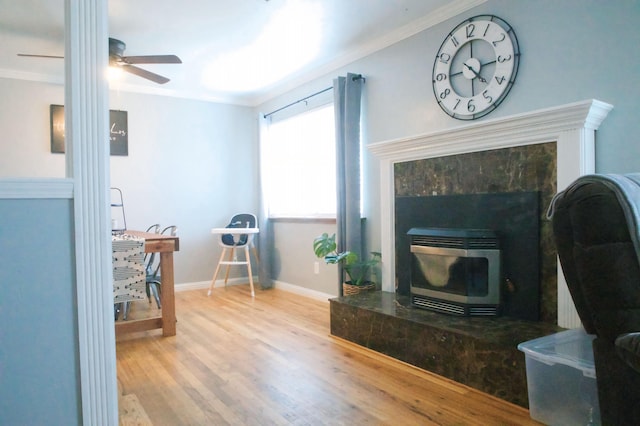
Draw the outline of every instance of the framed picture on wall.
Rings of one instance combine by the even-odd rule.
[[[118,156],[128,156],[128,119],[126,111],[114,110],[109,110],[109,128],[110,154]],[[50,105],[51,139],[51,153],[65,153],[65,129],[64,106],[60,105]]]

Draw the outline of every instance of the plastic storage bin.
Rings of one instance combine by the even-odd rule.
[[[525,353],[530,417],[538,421],[550,425],[600,425],[600,417],[595,369],[593,358],[592,341],[596,336],[587,334],[581,329],[573,329],[518,344],[518,349]]]

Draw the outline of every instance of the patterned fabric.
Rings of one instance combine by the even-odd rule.
[[[112,235],[112,242],[113,282],[114,303],[118,303],[128,301],[146,298],[146,277],[144,265],[144,239],[124,234],[122,235]]]

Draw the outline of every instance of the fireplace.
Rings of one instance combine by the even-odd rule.
[[[494,316],[499,314],[501,285],[501,254],[498,236],[491,230],[438,228],[412,228],[408,233],[410,240],[411,266],[410,281],[411,303],[416,307],[443,313],[464,316]]]
[[[544,250],[543,271],[545,287],[544,294],[557,294],[557,305],[540,321],[528,321],[505,315],[511,301],[500,298],[502,315],[489,317],[463,317],[413,308],[409,302],[410,279],[401,275],[412,268],[401,265],[412,258],[407,233],[411,228],[491,229],[498,236],[501,250],[501,269],[510,273],[523,273],[521,266],[509,266],[509,255],[522,246],[522,240],[515,240],[499,228],[502,220],[481,224],[464,222],[477,214],[457,216],[455,212],[490,212],[488,219],[497,217],[494,210],[477,206],[468,211],[459,207],[444,213],[439,206],[418,210],[418,205],[425,202],[456,201],[458,197],[481,197],[502,192],[538,192],[540,201],[540,246],[550,246],[548,224],[542,213],[554,192],[563,189],[579,176],[594,171],[595,131],[613,107],[595,99],[567,105],[479,122],[429,134],[369,144],[368,149],[380,159],[380,218],[382,262],[382,291],[330,299],[331,334],[520,405],[527,408],[527,389],[524,357],[517,347],[518,343],[558,332],[560,327],[572,328],[581,325],[561,271],[556,269],[556,257],[552,251]],[[516,298],[523,295],[519,278],[514,280],[516,291],[506,294]],[[519,188],[520,175],[537,184]],[[529,164],[535,156],[534,164],[550,164],[543,173]],[[412,186],[412,182],[436,182],[431,186]],[[419,215],[404,223],[400,216],[415,214]],[[508,190],[500,186],[500,177],[506,178]],[[463,220],[455,223],[438,222],[454,218]],[[422,160],[442,160],[423,166]],[[396,172],[401,172],[408,179],[398,179]],[[522,151],[518,147],[532,147]]]
[[[382,291],[330,299],[331,334],[366,347],[522,406],[528,406],[524,356],[516,349],[519,343],[555,333],[562,327],[573,328],[581,325],[560,269],[556,270],[556,257],[552,250],[543,250],[543,293],[557,295],[557,304],[539,321],[529,321],[505,315],[504,311],[520,312],[519,308],[512,309],[513,301],[501,296],[500,306],[503,315],[493,317],[444,315],[424,309],[414,309],[410,302],[411,279],[401,274],[411,270],[411,244],[407,232],[412,228],[490,229],[498,236],[501,252],[501,267],[503,274],[524,273],[522,266],[510,264],[510,255],[522,247],[522,232],[505,233],[495,210],[483,204],[467,209],[457,207],[445,213],[440,206],[419,209],[421,203],[457,202],[460,197],[478,197],[482,200],[505,193],[532,192],[539,194],[540,246],[551,246],[548,220],[542,215],[553,193],[563,189],[580,175],[594,172],[595,131],[612,107],[595,99],[567,105],[491,120],[424,135],[370,144],[368,148],[380,159],[380,217],[382,262]],[[516,291],[503,293],[512,298],[528,299],[521,287],[521,278],[513,278]],[[454,214],[455,212],[486,212],[485,223],[464,222],[483,215]],[[519,187],[520,177],[525,176],[536,185]],[[535,158],[534,164],[549,164],[543,173],[531,164],[530,158]],[[507,182],[508,192],[501,186],[500,177]],[[526,256],[515,256],[531,265]],[[401,172],[407,179],[399,179],[396,172]],[[436,160],[425,166],[422,160]],[[499,209],[506,207],[506,203],[497,203]],[[412,182],[421,182],[421,187],[413,186]],[[436,184],[425,186],[424,180]],[[520,240],[511,236],[520,235]]]
[[[470,230],[491,230],[501,248],[499,283],[500,308],[498,313],[505,316],[532,321],[541,321],[541,283],[540,264],[541,252],[540,235],[541,195],[539,191],[520,191],[512,192],[416,196],[395,196],[395,253],[397,286],[396,293],[409,295],[412,279],[411,275],[413,256],[410,248],[412,244],[410,232],[412,228],[436,228],[454,230],[467,230],[468,236],[478,236],[480,231]],[[453,233],[462,231],[449,231],[449,237]]]
[[[553,178],[554,191],[560,191],[581,175],[595,172],[595,132],[613,106],[600,101],[591,99],[574,103],[460,126],[427,134],[369,144],[368,149],[380,159],[380,214],[382,265],[382,290],[389,292],[400,291],[400,282],[396,280],[398,267],[396,257],[397,242],[395,233],[396,191],[398,184],[394,179],[396,167],[415,160],[443,157],[468,153],[479,153],[506,148],[552,144],[557,148],[555,157],[557,165]],[[554,309],[546,311],[549,319],[564,327],[571,328],[579,326],[580,322],[560,268],[556,268],[555,255],[547,273],[555,275],[553,281],[545,282],[545,292],[554,295],[555,302],[546,304]],[[547,206],[547,196],[541,200],[542,211]],[[446,186],[456,180],[449,178],[442,183]],[[433,195],[431,191],[421,195]],[[492,172],[500,173],[499,169]]]

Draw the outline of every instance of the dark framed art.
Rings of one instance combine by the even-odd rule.
[[[127,111],[113,110],[109,110],[109,128],[110,154],[117,156],[128,156],[128,120]],[[51,153],[65,153],[65,129],[64,106],[60,105],[50,105],[51,139]]]

